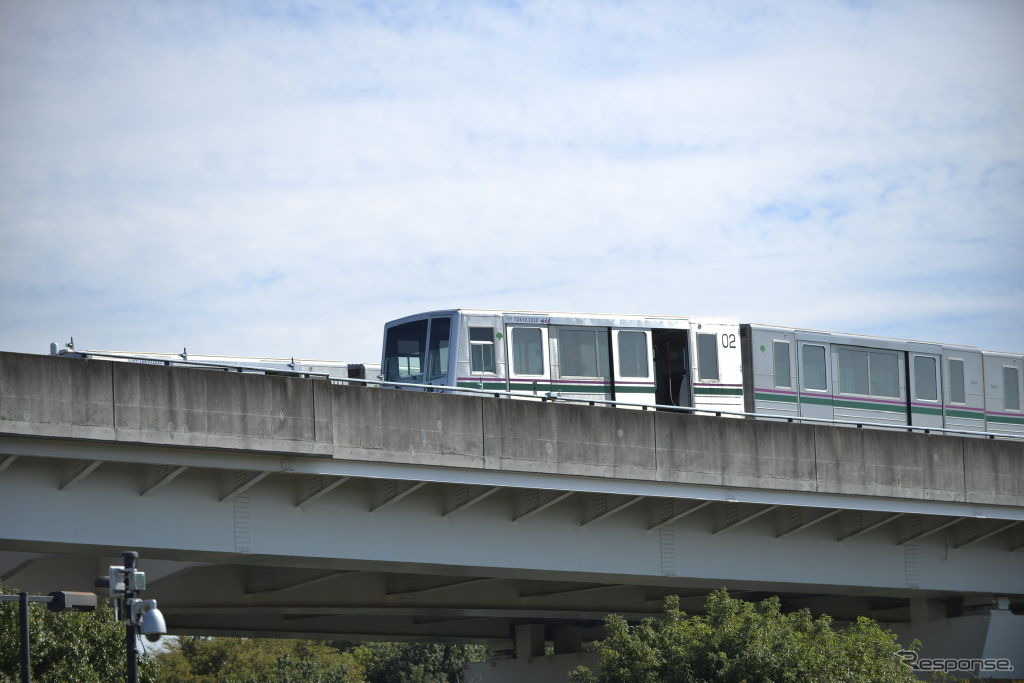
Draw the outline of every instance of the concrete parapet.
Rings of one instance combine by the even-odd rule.
[[[10,434],[245,450],[357,460],[751,488],[878,496],[984,504],[1024,505],[1024,443],[980,439],[659,412],[588,407],[581,405],[335,385],[319,380],[0,352],[0,432]]]

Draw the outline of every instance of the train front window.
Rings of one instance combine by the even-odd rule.
[[[384,372],[386,381],[421,382],[425,355],[428,321],[424,319],[414,321],[393,327],[388,330],[385,342]]]
[[[450,336],[451,318],[431,318],[430,337],[428,351],[428,367],[427,380],[435,380],[447,375],[450,342],[449,341]]]

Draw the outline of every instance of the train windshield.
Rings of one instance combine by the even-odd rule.
[[[449,355],[451,322],[450,317],[436,317],[431,319],[416,320],[392,327],[386,332],[384,360],[384,379],[388,381],[417,383],[441,379],[447,375]]]

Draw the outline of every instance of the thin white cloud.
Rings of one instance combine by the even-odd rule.
[[[423,309],[456,306],[727,315],[766,322],[879,333],[1024,350],[1024,90],[1024,48],[1016,36],[1024,11],[1020,3],[553,3],[381,6],[137,4],[49,2],[0,4],[0,145],[0,288],[4,318],[0,349],[37,350],[68,333],[90,346],[332,357],[372,360],[384,320]]]

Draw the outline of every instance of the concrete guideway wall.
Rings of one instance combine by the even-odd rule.
[[[317,380],[0,352],[0,433],[146,444],[247,450],[351,460],[791,491],[799,491],[1024,507],[1024,444],[1016,442],[631,410],[346,386]]]

